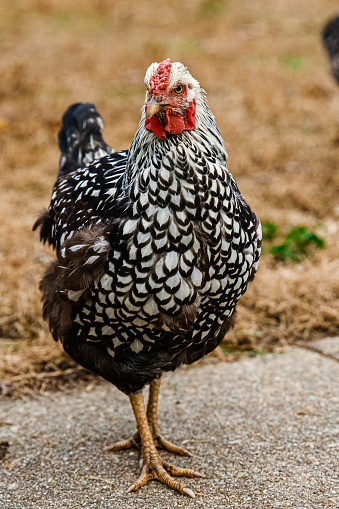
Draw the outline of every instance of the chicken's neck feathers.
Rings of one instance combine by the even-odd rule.
[[[195,130],[185,131],[178,135],[168,135],[166,140],[158,140],[154,133],[145,129],[145,112],[143,111],[139,125],[130,148],[126,167],[126,171],[123,186],[126,190],[132,186],[138,176],[158,155],[161,159],[165,153],[173,148],[183,147],[185,151],[200,149],[201,152],[210,151],[214,152],[220,164],[225,167],[227,172],[229,173],[226,165],[227,153],[213,114],[203,99],[199,97],[197,98],[196,119],[196,126]]]

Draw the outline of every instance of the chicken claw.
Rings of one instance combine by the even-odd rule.
[[[140,436],[142,460],[141,464],[142,468],[138,479],[128,488],[128,492],[135,491],[139,488],[147,483],[151,480],[158,480],[170,488],[194,498],[194,493],[191,489],[187,488],[172,477],[184,476],[189,477],[204,477],[203,475],[191,469],[178,467],[171,464],[161,458],[157,450],[145,409],[143,395],[142,393],[138,393],[129,397],[136,419]],[[132,440],[121,442],[125,445],[132,444]],[[172,446],[177,448],[165,440],[165,448],[168,443]]]

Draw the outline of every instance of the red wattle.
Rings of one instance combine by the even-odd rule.
[[[163,140],[166,139],[166,135],[165,130],[162,124],[158,122],[157,118],[154,116],[149,119],[146,116],[145,124],[145,128],[148,130],[152,131],[157,136],[159,140]]]
[[[187,112],[187,119],[185,123],[185,130],[193,130],[195,127],[195,123],[196,123],[195,119],[196,103],[194,99],[191,103],[189,108]]]
[[[183,120],[180,116],[169,113],[169,111],[166,111],[166,116],[165,131],[166,131],[172,134],[181,134],[185,128],[185,125]]]
[[[182,117],[178,115],[174,115],[167,110],[166,113],[166,120],[165,127],[159,122],[156,116],[154,116],[149,119],[146,116],[145,125],[145,129],[152,131],[160,141],[166,139],[166,131],[171,134],[181,134],[185,130],[193,130],[195,127],[195,116],[196,104],[194,99],[190,105],[189,109],[187,111],[187,118],[185,122]]]

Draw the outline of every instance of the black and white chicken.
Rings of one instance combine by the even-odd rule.
[[[179,476],[202,476],[197,472],[169,464],[160,457],[156,446],[185,456],[188,451],[169,442],[159,433],[157,422],[157,405],[161,374],[184,364],[190,364],[213,350],[233,325],[236,305],[256,273],[261,247],[261,225],[242,196],[226,164],[226,151],[213,115],[205,101],[205,92],[183,64],[168,60],[150,65],[145,75],[146,99],[140,123],[129,150],[115,153],[102,139],[102,120],[92,104],[75,104],[64,115],[60,138],[61,156],[59,173],[50,204],[33,226],[39,228],[42,241],[48,241],[56,250],[57,260],[48,267],[40,285],[43,295],[43,314],[55,339],[61,341],[66,352],[81,365],[100,375],[128,395],[136,418],[138,431],[132,438],[117,443],[107,449],[115,451],[141,445],[142,471],[128,491],[136,490],[153,478],[192,498],[195,494],[172,477]],[[142,389],[150,383],[149,402],[145,409]]]

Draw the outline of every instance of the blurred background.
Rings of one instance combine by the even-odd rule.
[[[54,343],[42,319],[38,281],[52,254],[30,230],[40,210],[48,206],[57,171],[59,154],[57,136],[63,112],[73,102],[94,102],[105,121],[105,140],[118,151],[129,147],[138,124],[145,93],[143,76],[150,63],[168,58],[183,62],[207,92],[209,105],[214,113],[229,154],[228,165],[246,199],[263,222],[264,236],[263,253],[256,279],[240,302],[236,327],[226,338],[219,353],[228,361],[245,354],[263,354],[284,345],[338,333],[339,286],[338,257],[339,191],[338,172],[339,150],[339,89],[329,72],[328,60],[321,42],[321,27],[339,11],[337,0],[180,0],[139,1],[133,0],[4,0],[0,6],[0,139],[1,147],[0,293],[0,393],[11,394],[19,388],[25,393],[37,388],[42,391],[52,383],[63,386],[65,381],[90,377],[65,357],[60,346]]]

